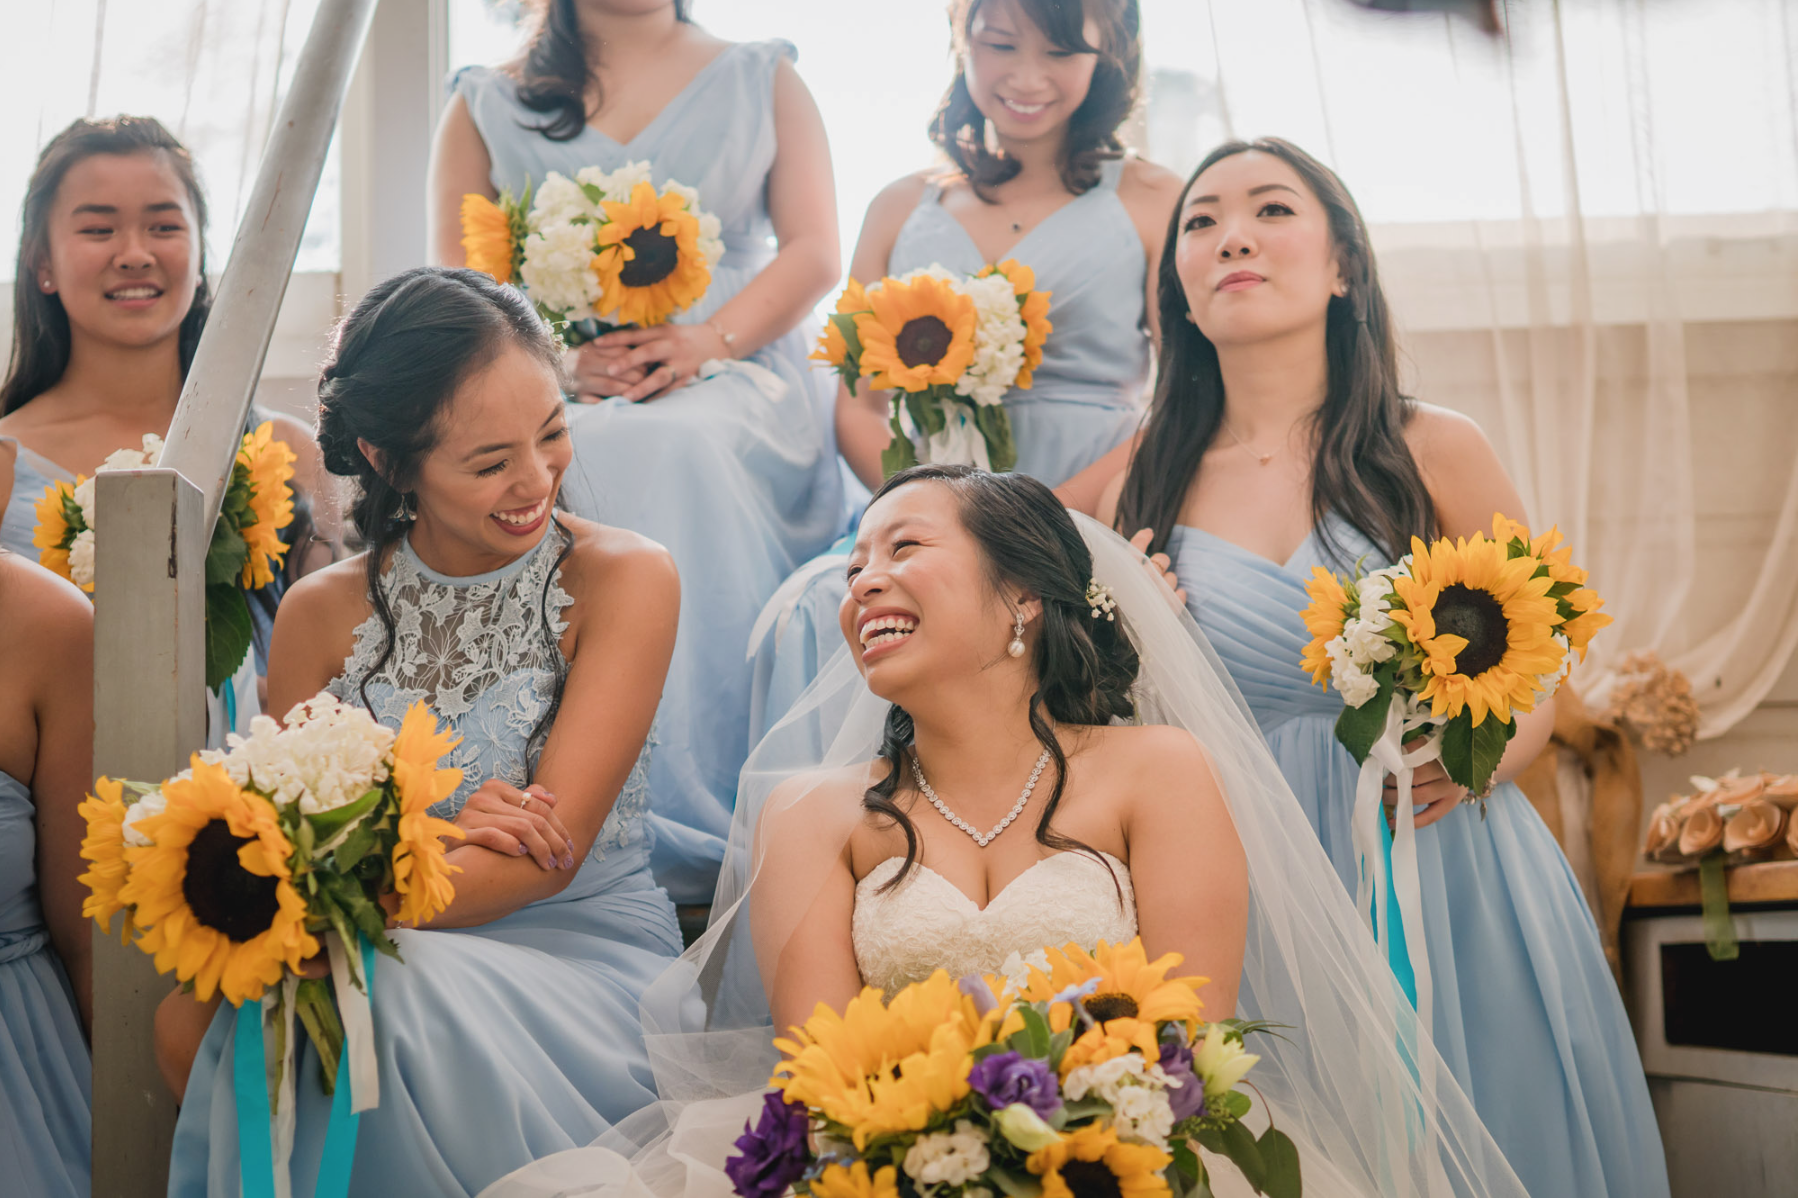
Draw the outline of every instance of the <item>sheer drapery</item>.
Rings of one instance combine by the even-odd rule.
[[[1223,137],[1277,134],[1297,141],[1339,170],[1368,217],[1411,360],[1415,393],[1475,415],[1497,445],[1536,525],[1560,524],[1616,618],[1577,680],[1593,708],[1602,708],[1610,670],[1629,650],[1651,648],[1691,677],[1702,708],[1701,736],[1721,736],[1765,696],[1798,648],[1798,476],[1787,470],[1757,481],[1748,505],[1769,518],[1731,524],[1727,543],[1705,532],[1702,493],[1733,444],[1792,438],[1788,420],[1720,430],[1709,412],[1694,408],[1686,353],[1697,322],[1798,317],[1798,132],[1798,13],[1784,0],[1648,3],[1643,0],[1514,0],[1502,7],[1506,36],[1488,39],[1469,22],[1438,16],[1373,14],[1333,0],[1144,0],[1151,76],[1150,153],[1183,168]]]
[[[43,142],[76,118],[129,114],[157,117],[193,151],[211,204],[209,268],[221,270],[277,111],[319,0],[50,0],[46,3],[6,5],[0,29],[0,184],[1,273],[10,277],[18,223],[18,205]],[[296,269],[336,270],[339,242],[335,154],[331,155]]]

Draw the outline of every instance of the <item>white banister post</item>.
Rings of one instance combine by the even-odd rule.
[[[96,738],[93,766],[97,775],[155,781],[179,771],[205,739],[204,558],[209,539],[204,530],[201,492],[172,469],[102,472],[96,479],[95,509],[105,513],[105,535],[96,538],[95,662],[113,665],[96,671],[94,683]],[[158,975],[149,956],[120,942],[114,930],[95,928],[93,947],[93,1193],[96,1198],[135,1198],[166,1194],[168,1159],[177,1106],[157,1070],[153,1048],[153,1019],[157,1003],[174,988],[172,980]]]

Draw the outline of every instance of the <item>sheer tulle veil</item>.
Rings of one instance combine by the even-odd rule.
[[[1251,1047],[1263,1058],[1251,1076],[1271,1116],[1299,1145],[1307,1197],[1350,1195],[1524,1197],[1523,1187],[1425,1036],[1223,668],[1187,612],[1177,606],[1134,548],[1096,522],[1076,516],[1098,580],[1111,588],[1120,618],[1142,661],[1134,696],[1140,721],[1183,727],[1206,745],[1250,864],[1250,911],[1238,1014],[1285,1025],[1280,1035],[1259,1035]],[[752,754],[742,776],[736,817],[709,930],[645,995],[641,1017],[662,1102],[607,1132],[594,1145],[549,1156],[483,1192],[496,1198],[533,1198],[554,1194],[615,1194],[646,1198],[721,1198],[731,1190],[720,1168],[777,1061],[763,982],[791,937],[808,935],[808,918],[861,815],[858,791],[841,783],[842,771],[875,759],[887,704],[869,693],[844,650]],[[804,842],[762,835],[772,812],[797,805]],[[755,883],[780,871],[779,901]]]

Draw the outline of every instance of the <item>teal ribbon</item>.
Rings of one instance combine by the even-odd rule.
[[[1416,1005],[1416,980],[1407,946],[1406,935],[1393,880],[1394,875],[1392,857],[1393,838],[1382,813],[1375,815],[1378,819],[1385,863],[1386,904],[1390,917],[1390,927],[1382,931],[1378,925],[1378,899],[1376,895],[1371,913],[1376,938],[1384,943],[1391,971],[1412,1006]]]
[[[233,1063],[237,1114],[242,1198],[276,1198],[271,1134],[272,1116],[268,1093],[261,1003],[248,1001],[238,1008]],[[347,1040],[339,1057],[332,1100],[313,1198],[347,1198],[361,1116],[352,1112],[349,1071],[349,1048]],[[372,1002],[374,947],[365,937],[358,936],[364,983]],[[301,1054],[295,1053],[296,1069]]]
[[[234,679],[227,679],[222,688],[222,696],[226,715],[227,733],[237,731],[236,701]]]

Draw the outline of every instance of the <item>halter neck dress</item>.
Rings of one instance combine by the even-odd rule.
[[[1433,1041],[1529,1193],[1538,1198],[1653,1198],[1669,1193],[1665,1159],[1638,1052],[1617,987],[1603,957],[1595,924],[1559,845],[1520,789],[1508,783],[1494,789],[1485,819],[1465,805],[1416,835],[1426,944],[1433,978]],[[1345,573],[1364,554],[1370,570],[1384,563],[1384,554],[1347,521],[1332,516],[1327,530],[1315,530],[1283,565],[1195,527],[1175,526],[1169,547],[1190,611],[1233,678],[1346,888],[1355,890],[1356,868],[1350,821],[1359,766],[1333,735],[1343,702],[1335,691],[1314,685],[1299,664],[1309,638],[1300,615],[1309,604],[1304,585],[1314,565]]]
[[[840,535],[846,518],[827,380],[808,367],[810,320],[721,372],[653,401],[634,404],[616,400],[570,408],[575,459],[563,488],[563,504],[582,517],[643,533],[668,548],[683,580],[679,634],[656,723],[661,746],[650,773],[657,876],[679,902],[709,903],[729,829],[737,776],[749,746],[750,675],[743,652],[755,615],[787,574]],[[486,67],[463,70],[454,81],[492,158],[491,183],[516,195],[554,170],[570,177],[588,165],[610,171],[646,159],[658,184],[671,179],[697,188],[702,207],[721,219],[726,249],[704,297],[676,323],[704,323],[775,259],[774,231],[766,203],[768,175],[777,153],[772,90],[777,65],[797,55],[790,42],[766,41],[725,47],[638,135],[622,145],[590,125],[565,142],[538,133],[547,116],[523,106],[512,76]]]
[[[1012,423],[1018,454],[1016,468],[1055,488],[1132,436],[1141,419],[1150,359],[1144,304],[1147,265],[1143,243],[1117,192],[1125,161],[1104,162],[1100,181],[1029,230],[1004,256],[1033,268],[1038,288],[1051,291],[1051,331],[1030,389],[1013,388],[1002,400]],[[846,589],[842,572],[850,546],[848,537],[800,569],[763,613],[752,646],[756,688],[751,724],[757,739],[782,716],[843,643],[836,614]],[[942,204],[942,187],[931,182],[901,228],[886,266],[892,276],[933,264],[972,274],[987,265],[969,233]]]
[[[349,1192],[355,1196],[472,1195],[500,1176],[548,1153],[587,1143],[656,1097],[637,1009],[641,994],[682,949],[673,906],[651,877],[645,822],[647,746],[609,812],[594,846],[565,890],[477,928],[392,930],[404,963],[377,954],[372,995],[381,1104],[362,1116]],[[537,546],[498,571],[471,577],[450,577],[428,568],[404,542],[382,584],[400,634],[390,661],[378,667],[385,636],[375,615],[357,629],[354,650],[328,689],[345,702],[360,703],[364,686],[377,719],[396,729],[412,701],[426,701],[460,741],[447,762],[465,771],[463,783],[431,813],[452,819],[480,784],[493,777],[521,787],[529,781],[531,732],[552,701],[556,665],[543,620],[558,637],[566,626],[561,613],[575,601],[560,586],[560,537],[552,525]],[[180,1198],[237,1195],[240,1169],[233,1085],[235,1011],[222,1004],[194,1064],[177,1124],[169,1193]],[[309,1041],[297,1061],[297,1120],[292,1162],[293,1194],[312,1194],[330,1109]]]

